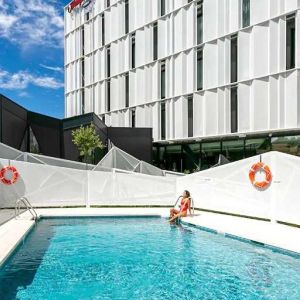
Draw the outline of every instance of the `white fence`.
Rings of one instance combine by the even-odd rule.
[[[19,197],[24,196],[28,197],[33,206],[40,207],[67,206],[111,205],[170,205],[174,202],[176,187],[176,178],[161,177],[153,176],[118,170],[96,171],[78,170],[69,168],[59,167],[13,160],[0,159],[0,169],[10,163],[16,167],[20,174],[18,181],[12,185],[8,185],[0,184],[0,207],[14,207],[16,201]]]
[[[293,156],[277,152],[270,152],[262,155],[262,161],[267,164],[271,168],[273,179],[269,188],[263,191],[257,189],[253,187],[249,179],[249,171],[252,165],[260,160],[259,156],[253,157],[219,167],[193,174],[177,179],[177,193],[179,193],[184,189],[188,189],[191,193],[197,208],[242,215],[263,218],[296,224],[300,224],[300,158]]]
[[[300,225],[300,158],[277,152],[270,152],[262,156],[262,160],[270,166],[274,178],[269,188],[263,192],[254,188],[249,180],[248,174],[252,165],[260,160],[258,156],[182,177],[162,177],[111,169],[98,171],[82,170],[18,161],[10,161],[18,170],[20,174],[19,180],[11,186],[0,184],[0,207],[14,207],[16,199],[25,195],[34,206],[42,207],[65,206],[106,206],[143,205],[147,206],[160,205],[165,206],[174,204],[177,197],[185,189],[190,191],[194,199],[196,208],[269,219]],[[9,164],[8,159],[0,159],[0,168]]]

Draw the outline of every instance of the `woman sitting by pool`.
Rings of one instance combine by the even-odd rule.
[[[180,210],[178,210],[174,208],[170,209],[170,218],[169,222],[172,222],[181,217],[186,217],[187,215],[187,211],[189,210],[190,215],[192,215],[191,211],[191,207],[190,192],[186,190],[183,193],[181,202],[180,206]]]

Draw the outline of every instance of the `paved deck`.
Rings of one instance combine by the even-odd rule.
[[[13,218],[14,214],[14,210],[12,209],[0,209],[0,225],[1,225],[6,222],[12,218]]]
[[[197,212],[196,216],[183,218],[183,222],[214,230],[222,234],[228,234],[266,244],[299,253],[300,255],[300,228],[297,228],[268,222],[223,215],[204,212]],[[58,209],[38,209],[37,212],[40,217],[62,217],[85,216],[156,216],[167,217],[169,213],[169,209],[165,208],[74,208]],[[0,226],[0,266],[23,239],[26,234],[32,227],[34,223],[30,214],[27,212],[21,215],[18,219],[13,219]]]

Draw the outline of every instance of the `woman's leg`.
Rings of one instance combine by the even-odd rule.
[[[171,209],[170,210],[170,217],[171,219],[174,215],[179,213],[179,211],[173,208]]]
[[[180,212],[176,214],[169,220],[169,222],[173,222],[174,221],[178,218],[186,216],[186,213],[184,212]]]

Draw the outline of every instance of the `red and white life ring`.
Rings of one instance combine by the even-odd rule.
[[[270,168],[262,162],[258,162],[253,165],[252,166],[249,172],[249,178],[252,184],[257,188],[261,190],[268,188],[271,183],[272,179],[272,174]],[[257,172],[259,171],[262,170],[265,174],[265,180],[261,181],[256,181],[255,177]]]
[[[10,185],[15,184],[19,177],[19,174],[17,170],[14,166],[5,166],[7,167],[3,167],[0,171],[0,179],[3,184]]]

